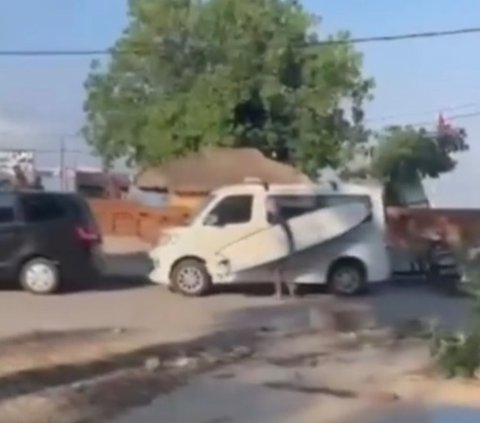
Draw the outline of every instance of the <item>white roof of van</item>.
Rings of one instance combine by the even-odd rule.
[[[294,195],[321,194],[373,194],[378,192],[383,189],[382,185],[377,183],[367,184],[351,184],[337,183],[333,184],[329,183],[315,184],[269,184],[266,191],[273,194]],[[226,195],[227,194],[233,195],[246,194],[254,194],[265,190],[265,186],[261,183],[242,183],[244,184],[229,185],[215,190],[214,194]]]

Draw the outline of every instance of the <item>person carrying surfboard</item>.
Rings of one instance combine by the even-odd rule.
[[[268,196],[266,202],[267,218],[268,222],[273,225],[280,225],[285,234],[288,245],[289,254],[284,258],[277,261],[272,264],[273,268],[274,286],[274,295],[279,299],[283,298],[283,286],[286,286],[290,297],[295,297],[297,293],[295,283],[291,282],[285,281],[285,270],[289,256],[294,253],[295,250],[293,234],[289,225],[288,220],[284,218],[278,205],[274,198]]]

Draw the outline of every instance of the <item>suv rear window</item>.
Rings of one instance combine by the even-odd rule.
[[[59,219],[68,218],[72,219],[76,224],[83,225],[93,226],[95,221],[88,205],[83,199],[75,195],[63,194],[44,194],[46,193],[33,194],[29,193],[20,195],[20,205],[22,209],[25,221],[29,223],[46,222]]]
[[[67,212],[57,197],[43,194],[29,194],[20,196],[20,203],[23,213],[25,221],[29,223],[44,222],[63,218],[67,216]]]

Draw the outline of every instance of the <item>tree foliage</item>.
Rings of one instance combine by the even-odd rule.
[[[470,315],[470,320],[463,330],[457,333],[441,330],[437,327],[433,334],[431,341],[431,353],[437,365],[444,375],[448,377],[457,377],[478,378],[480,367],[480,261],[479,250],[470,244],[459,245],[457,253],[458,261],[463,265],[465,281],[457,284],[464,286],[462,287],[457,285],[456,289],[461,292],[470,294],[472,301],[472,309]]]
[[[324,165],[337,166],[351,144],[364,140],[362,104],[372,89],[372,81],[362,76],[360,55],[346,42],[319,45],[317,31],[318,19],[305,11],[297,0],[130,0],[130,22],[115,46],[108,63],[94,65],[86,83],[87,95],[85,106],[87,117],[86,136],[91,145],[106,159],[126,156],[141,164],[157,163],[208,146],[252,146],[281,160],[295,162],[311,174]],[[346,41],[349,35],[343,32],[330,40]]]
[[[417,129],[410,126],[401,127],[397,126],[387,128],[379,135],[378,146],[375,150],[371,166],[371,172],[373,176],[387,182],[408,181],[418,177],[422,178],[426,177],[437,178],[443,173],[451,171],[457,166],[452,154],[467,150],[468,146],[466,142],[466,132],[460,128],[440,128],[430,133],[423,128]]]

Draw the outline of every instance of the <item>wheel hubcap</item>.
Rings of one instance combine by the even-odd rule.
[[[33,265],[28,268],[25,274],[25,282],[33,291],[38,292],[46,292],[50,290],[54,287],[56,279],[55,273],[49,266],[42,264],[38,263]]]
[[[335,273],[334,278],[334,284],[338,291],[349,294],[355,292],[359,288],[361,281],[360,276],[356,270],[350,269],[341,269]]]
[[[186,267],[181,269],[177,275],[177,282],[180,288],[184,291],[188,293],[194,293],[200,289],[203,285],[203,276],[202,272],[198,269],[194,267]]]

